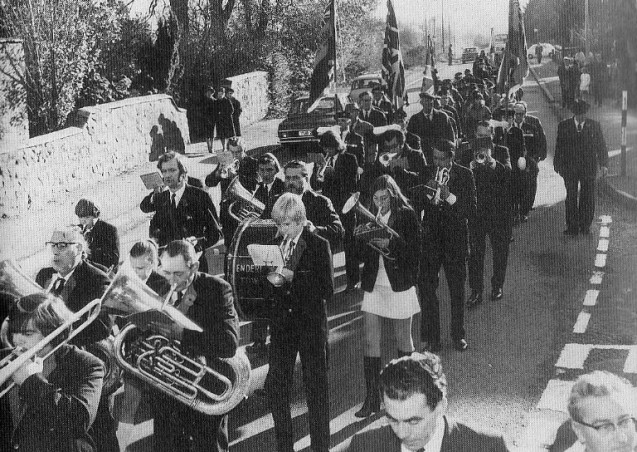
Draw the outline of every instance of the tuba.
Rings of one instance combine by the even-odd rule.
[[[239,181],[239,177],[235,177],[226,190],[224,194],[225,200],[231,201],[231,202],[228,208],[229,215],[238,222],[241,223],[247,219],[252,218],[259,218],[265,209],[265,205],[260,201],[255,199],[254,195],[247,190]]]
[[[245,398],[250,382],[250,364],[246,356],[239,352],[232,358],[219,358],[207,363],[204,358],[190,356],[182,350],[180,341],[168,338],[166,331],[176,324],[183,328],[200,332],[204,331],[176,308],[168,303],[175,289],[174,285],[165,297],[161,297],[154,292],[136,276],[120,272],[105,294],[103,304],[105,308],[120,314],[130,314],[128,323],[114,339],[114,349],[116,360],[123,369],[168,396],[202,413],[209,415],[219,415],[227,413]]]
[[[389,260],[395,260],[388,249],[378,247],[370,241],[374,238],[386,238],[399,237],[399,234],[387,225],[381,222],[367,209],[360,204],[360,192],[355,192],[346,202],[342,210],[342,214],[346,214],[353,209],[368,222],[357,225],[354,231],[354,235],[357,240],[365,240],[369,246]]]

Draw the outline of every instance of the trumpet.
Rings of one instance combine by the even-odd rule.
[[[73,329],[67,338],[48,352],[42,359],[46,359],[51,356],[63,345],[69,342],[97,318],[100,312],[101,304],[101,300],[97,299],[92,301],[82,308],[73,314],[71,318],[48,335],[35,345],[23,353],[19,353],[15,348],[13,352],[0,361],[0,386],[8,381],[14,373],[28,361],[35,357],[38,353],[67,330]],[[15,383],[11,383],[0,392],[0,399],[14,387]],[[73,325],[86,315],[88,317],[78,326]]]
[[[440,185],[447,185],[449,181],[450,175],[448,167],[442,167],[437,169],[435,177],[435,181],[437,184],[436,192],[433,198],[433,204],[437,205],[441,203],[442,201],[440,197],[441,191]]]
[[[474,159],[475,163],[479,165],[481,165],[485,164],[487,159],[487,154],[483,151],[479,151],[481,152],[476,153]]]
[[[360,192],[355,192],[346,202],[342,210],[342,214],[346,214],[353,209],[368,221],[355,227],[354,236],[359,240],[366,240],[368,245],[389,260],[395,260],[395,257],[391,255],[390,249],[381,248],[372,243],[373,238],[398,238],[400,237],[398,233],[387,225],[381,222],[367,209],[360,204]]]
[[[378,159],[381,164],[386,167],[388,167],[393,159],[397,157],[397,153],[385,153],[380,155]]]

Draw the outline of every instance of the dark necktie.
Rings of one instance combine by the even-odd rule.
[[[171,206],[173,210],[176,210],[177,206],[176,205],[176,195],[175,193],[171,193]]]
[[[582,131],[582,127],[583,127],[582,123],[579,123],[577,127],[578,133],[581,133]]]
[[[174,303],[174,306],[177,307],[179,306],[181,302],[183,297],[183,293],[181,292],[177,292],[177,296]]]
[[[286,255],[285,264],[287,265],[290,261],[293,254],[294,249],[295,245],[294,241],[290,241]]]
[[[59,297],[64,287],[66,281],[63,277],[58,277],[53,286],[53,291],[52,289],[53,294]]]

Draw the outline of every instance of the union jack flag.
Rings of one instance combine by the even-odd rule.
[[[382,76],[387,86],[390,99],[397,108],[401,108],[403,104],[403,97],[405,93],[405,71],[400,46],[398,27],[395,12],[393,7],[392,0],[388,0],[387,5],[388,9],[387,20],[382,57]]]

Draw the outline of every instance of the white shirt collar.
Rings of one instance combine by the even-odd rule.
[[[179,205],[179,203],[185,191],[186,185],[186,183],[184,183],[181,188],[180,188],[174,192],[175,196],[175,205]],[[173,193],[171,189],[171,198]]]
[[[424,447],[424,452],[440,452],[445,431],[445,421],[444,416],[440,416],[436,423],[436,426],[433,434],[430,438],[428,442]],[[403,445],[405,444],[401,444],[401,452],[412,452]]]
[[[77,267],[77,264],[66,276],[62,276],[59,272],[57,272],[53,274],[49,285],[47,288],[47,292],[51,291],[57,280],[60,278],[64,279],[66,285],[66,283],[67,283]]]
[[[574,115],[573,119],[576,126],[577,127],[581,124],[582,126],[583,127],[586,121],[587,120],[583,120],[580,124],[580,122],[578,122]]]

